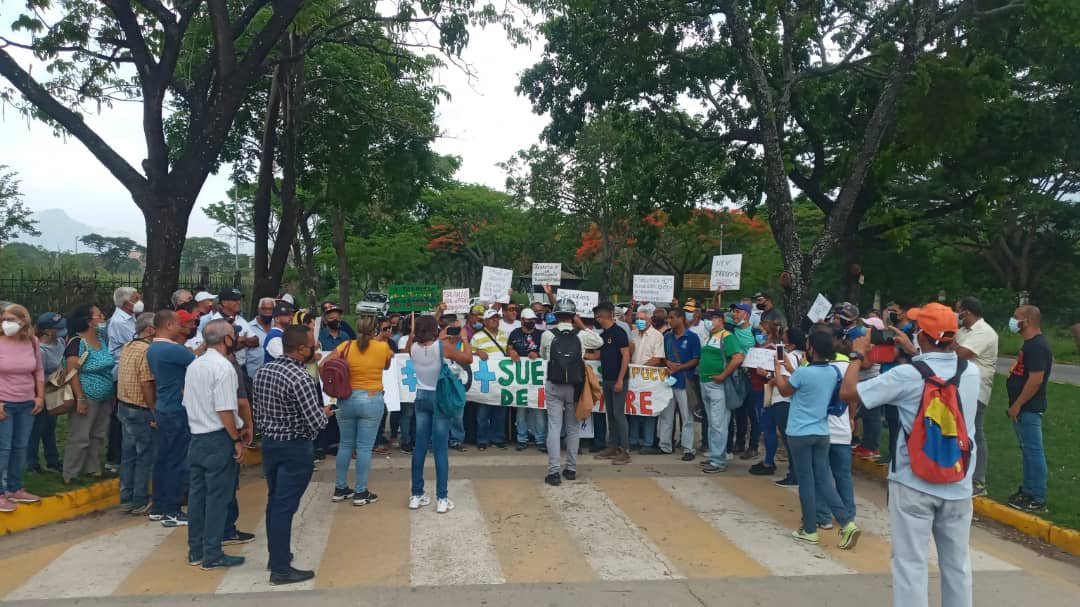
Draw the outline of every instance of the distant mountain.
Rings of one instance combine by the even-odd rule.
[[[34,226],[42,235],[35,237],[20,235],[15,241],[37,245],[51,251],[76,251],[77,239],[88,234],[94,233],[105,236],[130,238],[140,244],[145,244],[146,237],[108,228],[87,225],[72,218],[64,211],[60,209],[51,209],[37,212],[31,216],[38,223]],[[78,250],[84,250],[84,246],[78,243]]]

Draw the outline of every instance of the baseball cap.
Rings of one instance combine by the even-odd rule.
[[[536,313],[530,308],[525,308],[521,313],[521,320],[536,320],[537,318]]]
[[[698,304],[696,299],[692,298],[688,298],[682,308],[684,311],[691,312],[698,312]]]
[[[235,288],[229,288],[231,289],[226,289],[220,292],[217,298],[220,301],[240,301],[242,298],[242,294],[240,290]]]
[[[751,299],[755,300],[762,299],[771,299],[770,295],[766,292],[760,291],[752,295]]]
[[[179,323],[183,325],[192,322],[199,320],[199,315],[196,313],[181,309],[181,310],[176,311]]]
[[[285,303],[277,303],[274,308],[272,314],[274,317],[285,316],[292,316],[295,310],[293,306]]]
[[[43,329],[66,329],[66,320],[62,314],[54,312],[46,312],[38,317],[36,323],[38,328]]]
[[[337,304],[327,301],[321,305],[322,314],[324,315],[328,314],[332,312],[344,312]]]
[[[481,315],[485,313],[486,307],[482,304],[474,304],[470,310],[471,314]]]
[[[208,292],[204,291],[200,291],[195,295],[194,299],[198,304],[204,301],[211,300],[215,299],[214,295]]]
[[[710,317],[723,317],[725,314],[724,310],[720,309],[710,309],[705,312],[705,316]]]
[[[739,303],[731,304],[730,308],[732,311],[739,310],[746,312],[748,314],[753,314],[753,310],[749,304]]]
[[[907,313],[908,318],[916,322],[920,330],[935,342],[952,342],[959,328],[955,313],[951,308],[935,302],[927,304],[919,308],[910,308]]]
[[[483,312],[483,320],[487,320],[494,317],[500,317],[499,310],[489,309]]]
[[[841,302],[834,306],[831,316],[835,316],[847,321],[853,321],[859,318],[859,311],[856,305],[849,302]]]

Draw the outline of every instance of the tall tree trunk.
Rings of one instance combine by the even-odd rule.
[[[253,201],[253,235],[255,248],[254,263],[254,292],[251,299],[251,314],[255,315],[259,299],[263,297],[273,297],[277,295],[276,290],[269,282],[270,230],[271,207],[275,176],[275,163],[278,125],[281,103],[281,83],[283,66],[279,64],[274,68],[267,106],[260,152],[260,162],[257,185]]]
[[[194,197],[185,198],[147,192],[141,200],[136,201],[143,210],[143,215],[145,220],[147,249],[142,293],[148,310],[157,310],[166,307],[170,302],[171,293],[177,288],[180,271],[180,261],[185,241],[189,217],[194,204]]]
[[[337,263],[339,290],[339,300],[338,305],[347,311],[352,309],[350,299],[351,278],[347,261],[345,224],[344,215],[339,206],[335,206],[333,212],[332,239]]]

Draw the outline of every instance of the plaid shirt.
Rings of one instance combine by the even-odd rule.
[[[147,409],[148,405],[143,395],[141,387],[144,382],[153,382],[154,378],[149,367],[146,354],[149,347],[149,341],[138,339],[124,345],[120,352],[117,379],[117,397],[119,401]]]
[[[314,439],[318,432],[326,426],[328,421],[322,405],[322,398],[315,380],[306,370],[302,363],[290,357],[284,356],[261,366],[254,377],[251,398],[255,425],[264,437],[274,440]]]

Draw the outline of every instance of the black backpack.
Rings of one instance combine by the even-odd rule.
[[[553,339],[549,352],[548,377],[551,383],[559,385],[582,385],[585,381],[585,365],[582,348],[577,329],[566,331],[552,329]]]

